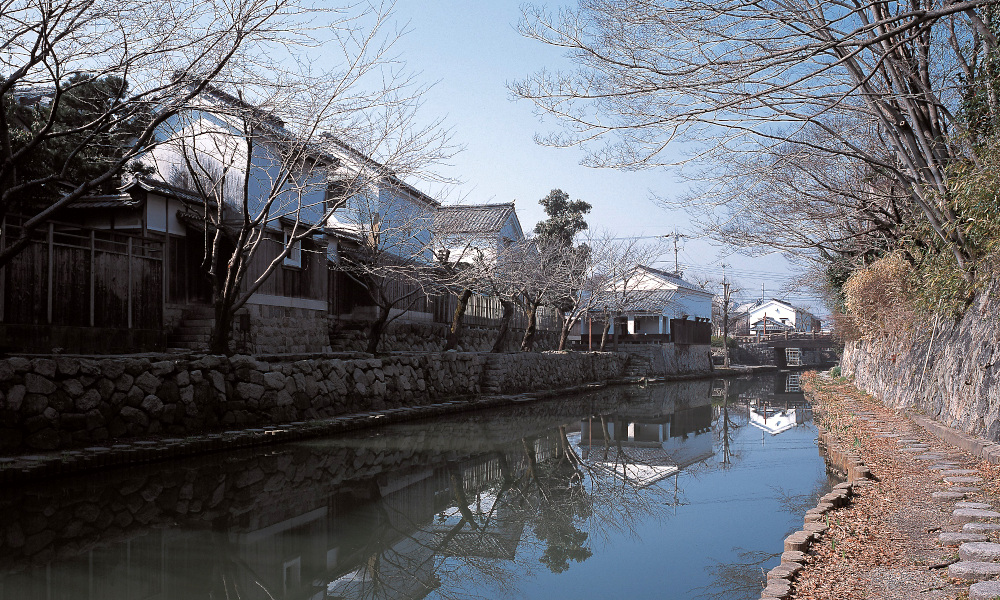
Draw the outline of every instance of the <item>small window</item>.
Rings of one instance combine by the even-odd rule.
[[[302,240],[297,240],[292,244],[290,253],[284,258],[283,263],[285,266],[298,267],[302,266]],[[290,234],[285,231],[283,240],[284,246],[287,247],[289,243]]]

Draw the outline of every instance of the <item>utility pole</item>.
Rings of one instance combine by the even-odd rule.
[[[679,248],[678,243],[680,238],[684,238],[689,237],[683,234],[679,234],[676,229],[672,236],[665,236],[668,237],[673,237],[674,252],[675,258],[675,273],[677,277],[680,277],[679,262]]]
[[[728,346],[728,332],[730,293],[730,285],[726,277],[726,266],[723,262],[722,266],[724,279],[723,284],[723,324],[722,337],[724,362],[723,366],[728,369],[730,366],[730,362]]]

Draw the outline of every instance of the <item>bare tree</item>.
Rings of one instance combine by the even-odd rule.
[[[640,300],[648,295],[649,291],[645,286],[646,280],[641,267],[651,265],[662,255],[662,249],[659,244],[644,242],[637,238],[619,238],[610,233],[605,233],[596,240],[593,250],[594,276],[602,284],[591,304],[591,310],[603,312],[604,322],[599,350],[605,351],[608,334],[613,322],[617,320],[627,311],[633,308]],[[617,352],[617,343],[620,327],[614,326],[614,348]]]
[[[563,267],[553,274],[559,277],[560,294],[553,303],[561,317],[558,351],[564,350],[570,332],[593,307],[601,291],[607,284],[605,274],[595,272],[595,265],[593,257],[592,244],[562,247]]]
[[[430,250],[430,230],[434,201],[416,190],[400,183],[389,189],[372,189],[352,196],[343,210],[333,216],[340,222],[335,228],[348,236],[342,244],[339,258],[334,267],[346,274],[366,291],[377,312],[369,324],[367,352],[375,354],[386,327],[412,309],[438,288],[441,271]]]
[[[531,352],[534,346],[540,307],[553,304],[565,298],[566,284],[571,278],[564,274],[569,266],[566,260],[567,248],[559,242],[540,237],[518,243],[511,253],[513,279],[517,293],[517,300],[526,313],[527,323],[521,345],[521,351]]]
[[[765,214],[756,194],[774,180],[781,182],[776,194],[799,189],[790,202],[797,210],[780,213],[794,222],[800,206],[815,204],[827,214],[840,212],[851,224],[826,233],[817,215],[808,215],[813,228],[790,228],[774,243],[809,248],[818,240],[832,244],[850,235],[877,237],[894,219],[912,219],[908,224],[928,231],[922,241],[951,256],[968,281],[976,250],[949,196],[949,168],[957,162],[980,163],[962,107],[970,89],[988,74],[996,46],[996,0],[924,0],[908,3],[799,3],[728,0],[711,3],[669,0],[624,4],[607,0],[589,0],[553,15],[540,7],[526,6],[520,29],[525,36],[565,50],[578,69],[570,72],[542,71],[512,86],[514,95],[533,101],[541,111],[557,116],[566,128],[539,141],[558,146],[581,144],[603,137],[608,143],[588,155],[588,165],[624,168],[644,168],[677,162],[666,151],[672,142],[692,142],[693,155],[708,166],[696,176],[713,180],[699,197],[681,200],[685,206],[710,200],[723,217],[706,219],[721,235],[730,223],[766,242],[764,231],[753,227],[776,214],[772,205]],[[833,184],[836,164],[847,164],[865,176],[842,193]],[[996,94],[988,94],[985,111],[993,121],[998,113]],[[749,188],[740,184],[749,178],[759,183]]]
[[[246,0],[193,2],[184,0],[54,1],[12,0],[0,8],[0,104],[0,217],[16,211],[26,217],[18,239],[4,240],[0,265],[6,264],[29,243],[31,232],[74,200],[115,183],[121,172],[156,143],[160,126],[185,110],[212,81],[224,81],[235,87],[258,77],[257,71],[271,63],[269,56],[295,54],[316,45],[317,22],[325,21],[326,10],[315,9],[298,0]],[[97,81],[111,86],[98,98],[81,95],[81,90]],[[95,157],[95,146],[118,145]],[[23,119],[26,109],[33,111],[33,119]],[[78,168],[82,158],[86,158],[86,169]],[[36,168],[44,156],[45,169]]]
[[[394,272],[414,273],[407,261],[417,257],[405,249],[421,246],[410,239],[427,235],[427,225],[413,229],[422,216],[396,206],[386,212],[387,199],[417,193],[400,178],[426,175],[428,166],[449,153],[448,135],[434,122],[422,128],[415,123],[415,112],[422,91],[409,76],[390,67],[394,34],[386,36],[382,30],[389,15],[371,7],[356,13],[343,13],[327,30],[323,59],[340,58],[331,69],[320,69],[311,55],[298,55],[290,67],[276,66],[240,87],[237,97],[195,79],[189,85],[200,89],[196,105],[166,121],[160,129],[166,139],[146,159],[161,174],[195,192],[200,199],[199,216],[204,222],[204,265],[214,285],[215,321],[211,341],[212,352],[228,353],[234,313],[243,306],[275,270],[290,260],[301,264],[303,250],[327,255],[323,235],[336,215],[349,215],[347,233],[357,244],[341,263],[346,271],[364,285],[381,311],[371,331],[370,347],[375,348],[392,308],[419,295],[420,290],[407,291],[403,298],[389,297],[387,284]],[[378,85],[368,85],[376,76]]]
[[[469,232],[466,226],[457,224],[453,218],[442,218],[439,213],[434,220],[432,245],[431,250],[442,270],[438,282],[441,290],[448,294],[454,294],[457,300],[446,340],[445,351],[455,349],[459,344],[465,315],[470,301],[475,293],[491,297],[491,273],[504,249],[498,236],[491,232]]]
[[[500,248],[494,257],[489,257],[484,253],[478,253],[474,256],[472,267],[467,274],[471,281],[487,296],[498,298],[501,304],[502,312],[498,331],[490,353],[501,353],[506,346],[516,308],[516,303],[519,297],[521,269],[520,256],[523,251],[524,242]]]

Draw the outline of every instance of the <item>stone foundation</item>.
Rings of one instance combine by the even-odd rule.
[[[301,353],[330,352],[328,329],[329,318],[326,312],[300,308],[275,306],[259,304],[247,304],[238,314],[234,322],[233,337],[236,347],[247,353]]]
[[[711,355],[711,347],[707,345],[691,345],[667,343],[668,344],[624,344],[618,345],[621,351],[641,358],[649,362],[648,374],[657,376],[672,375],[686,375],[710,373],[714,370]]]
[[[535,353],[501,354],[448,352],[444,353],[399,354],[377,358],[354,355],[309,356],[292,362],[286,356],[272,361],[243,356],[147,357],[118,357],[99,360],[79,357],[33,358],[14,357],[0,361],[0,452],[14,454],[32,450],[51,450],[107,444],[111,440],[163,434],[176,437],[237,427],[242,428],[335,416],[372,410],[430,404],[449,397],[478,395],[485,385],[492,392],[505,393],[559,388],[621,377],[626,358],[610,353]]]

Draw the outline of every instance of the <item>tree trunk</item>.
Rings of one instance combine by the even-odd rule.
[[[501,322],[497,338],[490,353],[502,353],[510,330],[510,324],[514,311],[514,304],[509,300],[501,300],[502,310]]]
[[[530,307],[528,313],[528,323],[522,340],[521,349],[522,352],[530,352],[532,351],[537,325],[537,309],[538,305],[533,303]]]
[[[217,300],[214,307],[215,321],[212,329],[209,352],[212,354],[223,355],[227,355],[231,354],[230,347],[230,339],[232,331],[233,318],[232,303],[223,297]]]
[[[609,331],[611,324],[610,315],[607,315],[603,327],[599,351],[604,353],[605,349]]]
[[[561,328],[559,342],[558,346],[558,350],[561,351],[565,350],[565,347],[569,333],[572,328],[570,321],[566,321]]]
[[[724,303],[723,314],[723,353],[724,367],[728,369],[730,367],[730,363],[728,343],[728,301]]]
[[[618,348],[619,336],[620,329],[618,321],[619,319],[617,315],[615,318],[615,324],[613,338],[613,348],[612,348],[614,352],[618,352]]]
[[[472,295],[472,290],[465,288],[459,296],[455,312],[454,313],[451,327],[448,333],[445,347],[445,351],[452,350],[458,346],[461,329],[464,318],[468,305],[469,300]]]
[[[390,307],[379,307],[379,312],[378,316],[371,324],[369,328],[368,345],[365,351],[370,354],[376,354],[381,337],[384,331],[385,325],[390,315]]]

